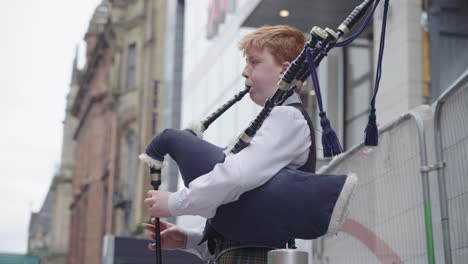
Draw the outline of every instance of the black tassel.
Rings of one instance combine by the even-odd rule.
[[[365,130],[365,140],[364,142],[365,146],[377,146],[378,144],[378,130],[376,122],[376,115],[375,113],[376,109],[372,108],[374,109],[371,109],[367,126]]]
[[[342,153],[342,149],[339,141],[337,136],[335,132],[331,127],[330,123],[327,117],[325,112],[323,112],[319,114],[321,118],[322,136],[323,153],[324,157],[332,157]]]

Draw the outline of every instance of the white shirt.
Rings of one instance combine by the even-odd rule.
[[[168,202],[169,210],[173,216],[186,215],[198,215],[208,218],[214,217],[217,207],[235,201],[244,193],[262,185],[283,168],[297,169],[305,164],[308,158],[309,150],[311,144],[309,127],[301,112],[294,107],[285,105],[300,102],[298,94],[294,94],[281,105],[274,107],[268,117],[252,139],[249,145],[237,154],[226,156],[225,161],[216,165],[212,171],[200,176],[191,182],[188,187],[171,194]],[[187,251],[195,254],[204,259],[211,257],[207,249],[206,242],[199,246],[196,244],[201,241],[203,228],[197,230],[188,230]]]

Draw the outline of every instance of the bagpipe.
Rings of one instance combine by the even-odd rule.
[[[292,169],[284,168],[263,185],[241,195],[238,200],[218,207],[215,216],[208,221],[210,227],[226,239],[248,244],[270,245],[274,246],[283,245],[291,238],[312,239],[328,234],[336,234],[346,217],[348,204],[357,183],[357,178],[354,174],[334,175],[323,175]],[[212,171],[216,164],[222,163],[227,155],[235,155],[247,147],[274,107],[282,104],[311,74],[319,105],[322,130],[322,141],[325,157],[335,156],[343,151],[322,107],[320,91],[316,70],[321,61],[333,47],[347,45],[360,34],[371,18],[380,0],[366,0],[357,6],[335,31],[328,28],[324,29],[313,27],[310,33],[311,37],[300,54],[289,66],[282,78],[278,83],[278,88],[272,97],[268,99],[261,111],[240,136],[234,145],[225,149],[216,146],[202,139],[202,134],[217,118],[249,92],[249,87],[240,92],[201,123],[196,123],[186,130],[166,129],[159,133],[151,140],[144,153],[139,158],[150,166],[151,185],[157,190],[161,182],[161,169],[165,154],[169,155],[177,164],[186,187],[198,177]],[[370,136],[376,145],[376,132],[374,103],[378,84],[377,80],[366,134],[375,133],[366,137],[366,145]],[[374,3],[373,7],[358,31],[351,37],[341,42],[337,40],[349,31]],[[156,220],[156,246],[160,248],[158,218]],[[389,0],[385,0],[384,18],[386,17]],[[380,74],[381,55],[379,55],[378,73]],[[381,51],[383,51],[383,42],[381,36]]]

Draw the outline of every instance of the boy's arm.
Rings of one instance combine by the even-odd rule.
[[[184,188],[169,196],[168,206],[172,215],[199,215],[210,219],[215,215],[218,206],[237,200],[241,194],[262,185],[280,170],[288,165],[300,155],[310,148],[310,132],[306,121],[299,110],[292,107],[284,106],[277,106],[273,110],[253,139],[250,145],[237,154],[227,156],[224,162],[216,165],[212,171],[195,179],[189,184],[189,188]]]

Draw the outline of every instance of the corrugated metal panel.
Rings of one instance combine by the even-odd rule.
[[[456,0],[432,0],[431,3],[429,18],[429,26],[431,57],[431,97],[434,101],[443,91],[461,75],[468,66],[468,1]]]

